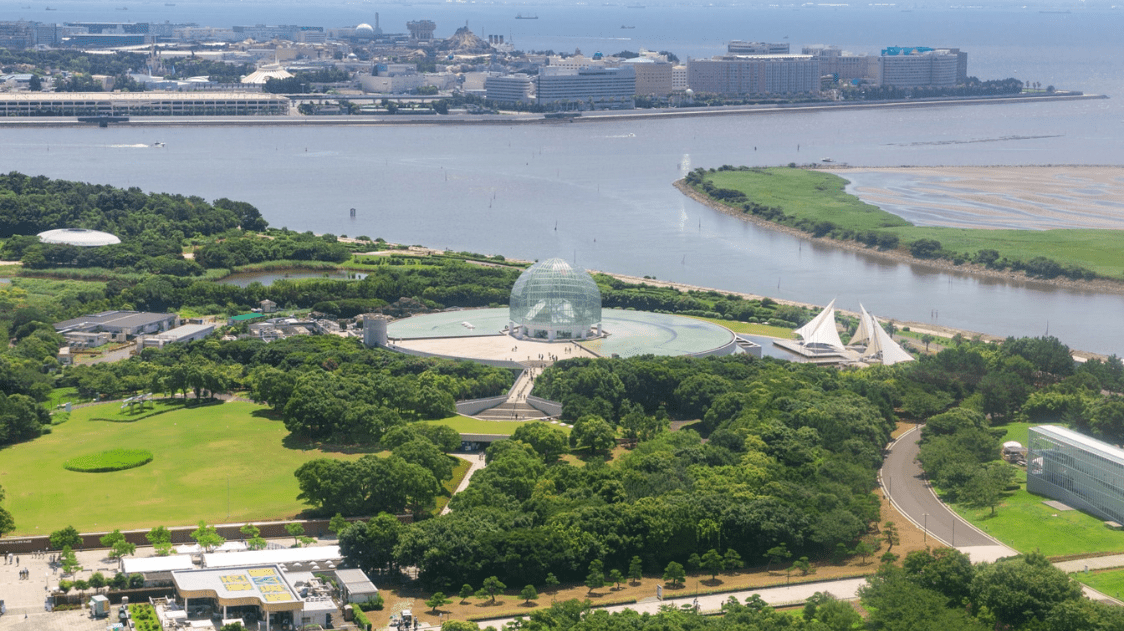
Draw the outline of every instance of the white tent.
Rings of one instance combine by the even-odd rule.
[[[794,332],[802,337],[804,347],[813,350],[831,350],[842,351],[844,347],[838,335],[835,318],[834,303],[834,298],[823,311],[809,322]]]

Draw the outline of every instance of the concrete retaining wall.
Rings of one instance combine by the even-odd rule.
[[[558,402],[534,396],[528,396],[526,400],[527,404],[545,414],[556,417],[560,416],[562,412],[562,404]]]

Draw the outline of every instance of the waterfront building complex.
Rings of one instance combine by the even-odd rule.
[[[818,58],[810,55],[786,55],[729,55],[707,59],[690,59],[688,66],[688,83],[691,89],[698,93],[707,93],[731,96],[756,95],[802,95],[819,93],[821,72]]]
[[[490,76],[485,79],[485,99],[496,102],[506,104],[517,103],[530,103],[534,101],[534,80],[527,74],[514,74],[502,76]]]
[[[733,40],[728,43],[727,50],[728,54],[735,55],[786,55],[790,53],[790,47],[788,43],[779,43],[749,42],[737,40]]]
[[[965,82],[967,70],[967,55],[956,49],[936,49],[925,47],[890,47],[883,49],[878,61],[878,83],[885,86],[904,87],[951,87]]]
[[[13,116],[79,116],[83,117],[120,116],[273,115],[288,115],[290,107],[290,99],[277,95],[256,93],[216,92],[191,92],[183,93],[161,92],[121,92],[65,93],[22,92],[0,94],[0,117]]]
[[[634,106],[633,98],[636,93],[636,73],[632,66],[613,68],[589,67],[577,69],[546,67],[539,69],[537,99],[540,104],[550,105],[571,103],[579,107],[586,106],[597,109],[606,108],[628,109]]]
[[[1066,428],[1057,426],[1037,426],[1029,429],[1027,461],[1027,491],[1063,502],[1071,507],[1086,511],[1119,527],[1124,521],[1124,450]]]
[[[819,61],[821,75],[830,76],[834,79],[855,84],[868,83],[878,83],[878,57],[870,55],[849,53],[836,46],[816,45],[803,47],[802,53],[816,57]]]
[[[642,56],[623,61],[621,65],[633,67],[635,75],[635,94],[639,96],[666,96],[673,91],[672,64],[665,61],[659,61],[650,57]]]

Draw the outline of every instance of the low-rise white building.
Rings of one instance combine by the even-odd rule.
[[[215,324],[210,324],[186,324],[155,335],[143,337],[140,342],[142,348],[154,347],[161,348],[166,344],[177,343],[185,343],[204,339],[215,331]]]

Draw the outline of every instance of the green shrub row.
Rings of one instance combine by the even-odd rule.
[[[153,454],[147,450],[131,449],[116,449],[94,454],[77,457],[67,461],[63,466],[68,470],[79,472],[91,472],[95,473],[125,470],[142,466],[153,460]]]

